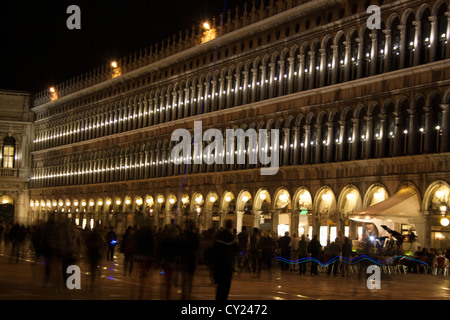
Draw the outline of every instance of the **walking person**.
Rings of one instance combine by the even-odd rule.
[[[299,264],[298,262],[299,268],[299,274],[302,275],[306,273],[306,266],[307,264],[306,259],[308,256],[308,244],[309,244],[304,234],[303,234],[300,239],[298,245],[298,254]]]
[[[154,252],[154,236],[152,231],[150,227],[144,225],[136,234],[136,259],[139,265],[139,299],[143,299],[146,279],[147,279],[149,271],[152,265]]]
[[[334,242],[332,242],[329,247],[330,258],[330,262],[328,266],[327,275],[330,275],[332,271],[334,275],[335,277],[336,275],[338,270],[340,259],[339,261],[340,251],[340,247],[338,243]]]
[[[296,259],[298,256],[299,238],[298,238],[296,233],[294,233],[289,245],[291,250],[291,258],[292,260]],[[297,266],[298,264],[296,262],[292,261],[290,264],[290,271],[297,271]]]
[[[220,301],[224,301],[228,299],[229,292],[231,287],[231,283],[235,256],[239,250],[238,245],[232,233],[232,220],[226,220],[225,228],[218,233],[212,250],[213,258],[213,268],[215,283],[217,284],[216,293],[216,300]]]
[[[110,229],[106,235],[107,255],[107,260],[114,261],[114,250],[117,243],[117,236],[115,232],[113,227],[110,227]]]
[[[350,265],[349,265],[352,254],[352,244],[349,238],[345,237],[343,246],[342,247],[342,274],[343,278],[344,276],[348,277],[349,273],[349,269]]]
[[[135,229],[130,226],[131,227],[128,227],[124,235],[120,246],[121,250],[124,255],[124,276],[126,276],[128,271],[128,276],[131,276],[133,270],[134,264],[134,257],[136,249],[136,242]]]
[[[102,252],[104,252],[104,239],[98,226],[97,226],[91,231],[87,231],[86,242],[87,254],[88,260],[90,267],[91,276],[90,283],[90,291],[93,291],[95,282],[97,276],[97,272],[101,258],[102,258]]]
[[[258,228],[253,228],[253,232],[251,236],[250,235],[249,251],[248,249],[250,263],[251,271],[253,274],[257,274],[259,275],[261,271],[261,266],[262,260],[261,253],[262,255],[261,239]]]
[[[284,236],[281,237],[278,242],[278,245],[280,249],[281,256],[283,259],[281,262],[281,271],[285,271],[289,270],[291,251],[290,247],[291,237],[289,236],[289,232],[285,232]]]
[[[270,231],[266,230],[268,231],[265,231],[264,236],[260,239],[262,249],[261,258],[262,262],[266,267],[270,274],[272,266],[272,261],[274,257],[275,249],[275,242],[271,236],[270,235]]]
[[[250,271],[250,269],[247,252],[249,240],[249,236],[248,234],[245,226],[243,226],[241,231],[238,235],[239,248],[238,265],[239,271],[246,269]]]
[[[308,247],[308,251],[313,259],[319,260],[320,253],[321,249],[321,245],[317,238],[317,235],[314,235],[312,240],[310,242]],[[311,275],[318,275],[318,262],[316,261],[312,261],[311,264]]]
[[[181,234],[181,260],[182,282],[182,299],[187,300],[191,299],[191,295],[193,286],[193,282],[194,274],[196,270],[199,249],[200,247],[200,237],[198,233],[195,229],[195,223],[192,221],[188,221],[186,230]]]

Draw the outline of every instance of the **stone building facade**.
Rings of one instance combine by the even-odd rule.
[[[33,137],[33,114],[30,110],[31,104],[31,97],[30,93],[4,90],[0,90],[0,223],[9,224],[16,222],[23,224],[28,224],[29,220],[29,197],[28,184],[32,175],[31,168],[31,152]]]
[[[385,224],[400,231],[414,227],[423,246],[450,246],[450,229],[439,222],[449,206],[450,182],[449,112],[450,98],[450,18],[448,1],[377,1],[381,16],[380,28],[369,29],[369,1],[312,1],[280,0],[269,4],[259,1],[209,21],[215,38],[201,26],[196,26],[168,40],[58,85],[37,95],[32,110],[35,114],[30,189],[29,223],[55,215],[83,226],[99,223],[116,226],[121,232],[126,226],[148,224],[161,227],[171,223],[182,224],[188,219],[194,219],[200,229],[222,226],[225,219],[233,219],[238,232],[244,226],[281,233],[319,234],[322,244],[333,241],[339,230],[354,238],[363,237],[373,219],[384,218]],[[260,175],[261,164],[248,161],[259,150],[247,142],[244,150],[246,163],[187,163],[177,164],[171,152],[178,141],[172,141],[172,133],[177,129],[194,130],[194,121],[201,121],[203,130],[215,128],[225,133],[227,129],[279,131],[279,169],[275,175]],[[405,203],[398,193],[409,189],[408,211],[381,216],[376,211],[359,218],[366,208],[389,199],[399,206]],[[271,140],[268,134],[258,139]],[[203,150],[212,141],[204,141]],[[214,157],[225,159],[225,153]]]

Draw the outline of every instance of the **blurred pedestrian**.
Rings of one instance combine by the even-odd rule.
[[[296,233],[294,233],[289,245],[291,251],[290,254],[291,260],[294,260],[298,258],[298,254],[299,240],[300,240]],[[290,266],[290,271],[297,271],[297,262],[293,261],[291,261]]]
[[[352,254],[352,244],[349,238],[345,237],[343,246],[342,247],[342,276],[344,276],[348,277],[350,264],[349,265]]]
[[[136,243],[135,230],[130,225],[126,230],[124,235],[123,236],[122,241],[120,245],[121,250],[124,255],[124,276],[127,276],[125,275],[131,276],[133,270],[134,264],[134,257],[136,249]]]
[[[106,235],[107,255],[107,260],[114,261],[114,250],[117,243],[117,236],[115,232],[113,227],[110,227],[110,230],[108,231]]]
[[[146,279],[148,278],[149,272],[153,262],[154,254],[154,236],[152,231],[150,227],[145,226],[136,232],[136,260],[139,265],[139,299],[143,299],[144,295],[144,290],[146,286]]]
[[[86,238],[85,242],[87,251],[87,256],[90,267],[91,278],[90,281],[90,291],[93,291],[98,269],[104,248],[105,242],[104,238],[102,236],[101,231],[97,225],[93,230],[87,230]]]
[[[262,256],[261,258],[262,253],[261,238],[258,228],[253,228],[253,232],[251,236],[250,235],[249,251],[248,249],[249,254],[249,258],[251,267],[251,272],[258,275],[261,273]]]
[[[250,270],[249,261],[247,252],[249,240],[249,236],[245,226],[243,226],[241,231],[238,235],[239,250],[238,259],[238,268],[240,271],[246,268],[249,272]]]
[[[336,276],[338,270],[340,259],[340,248],[339,244],[334,241],[330,244],[329,249],[329,258],[330,258],[328,267],[327,271],[327,275],[329,275],[332,273]]]
[[[161,287],[165,289],[161,291],[163,299],[170,300],[173,282],[179,256],[179,235],[180,233],[179,226],[175,225],[170,225],[160,233],[158,241],[158,256],[162,269],[162,273],[164,280]]]
[[[274,257],[276,248],[274,239],[270,236],[270,231],[266,230],[264,234],[265,235],[260,239],[262,250],[261,256],[262,264],[266,266],[267,269],[270,273],[272,266],[272,261]]]
[[[321,249],[321,245],[317,238],[317,235],[314,235],[312,240],[310,242],[308,247],[308,251],[311,255],[312,258],[318,260],[316,261],[312,260],[311,265],[311,275],[318,275],[318,263],[320,255]]]
[[[232,233],[232,221],[227,219],[224,229],[218,232],[213,249],[213,265],[214,277],[216,285],[216,300],[221,301],[227,300],[230,290],[235,256],[239,250],[239,247]]]
[[[282,259],[280,265],[281,263],[281,270],[286,272],[289,268],[290,263],[291,251],[290,247],[291,237],[289,236],[289,232],[285,232],[285,234],[279,239],[278,244],[280,251],[280,252]]]
[[[306,272],[306,266],[307,264],[306,259],[308,256],[308,242],[306,239],[305,235],[303,234],[300,239],[298,245],[298,249],[299,269],[299,274],[305,274]]]
[[[193,283],[193,279],[196,268],[200,243],[200,238],[198,232],[195,231],[195,223],[192,221],[188,221],[186,229],[181,235],[181,265],[182,287],[182,299],[186,300],[191,298],[192,289]]]

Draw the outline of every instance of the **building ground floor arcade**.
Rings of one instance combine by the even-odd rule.
[[[62,221],[69,221],[84,228],[100,224],[104,227],[112,226],[121,234],[127,227],[147,225],[159,227],[174,223],[184,227],[186,221],[193,220],[200,231],[212,228],[220,228],[228,218],[232,220],[238,233],[245,225],[248,231],[255,227],[263,231],[269,230],[275,238],[287,232],[293,234],[318,235],[323,246],[334,239],[340,230],[353,240],[361,239],[367,235],[384,236],[388,235],[380,225],[386,225],[399,232],[405,232],[410,228],[414,229],[422,246],[438,248],[450,248],[450,226],[445,226],[440,222],[450,207],[450,153],[376,159],[302,166],[281,167],[277,176],[262,176],[259,169],[215,173],[191,174],[184,177],[169,177],[145,180],[74,186],[59,188],[31,189],[27,223],[31,225],[40,220],[46,220],[51,216]]]

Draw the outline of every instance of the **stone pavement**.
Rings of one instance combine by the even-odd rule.
[[[282,271],[276,263],[271,272],[264,269],[259,277],[244,271],[235,273],[233,277],[229,300],[241,301],[260,300],[266,301],[283,300],[450,300],[450,276],[408,273],[381,274],[381,289],[368,289],[366,283],[368,274],[359,275],[355,273],[350,274],[348,278],[339,276],[327,276],[324,272],[314,277],[308,274],[302,275],[292,271]],[[52,273],[51,281],[44,286],[43,261],[36,261],[30,251],[24,248],[20,260],[11,259],[10,250],[2,245],[0,249],[0,300],[166,300],[165,291],[165,277],[161,268],[152,268],[144,285],[140,287],[139,274],[139,266],[135,264],[133,274],[125,276],[123,270],[123,256],[119,253],[115,254],[115,261],[102,260],[94,286],[90,285],[89,267],[83,260],[79,261],[81,273],[81,289],[68,290],[62,278],[62,269],[60,265],[56,266],[57,270]],[[190,300],[206,300],[213,301],[215,297],[215,288],[211,283],[207,266],[199,265],[194,276],[192,292]],[[177,283],[171,287],[170,300],[182,300],[180,274]]]

